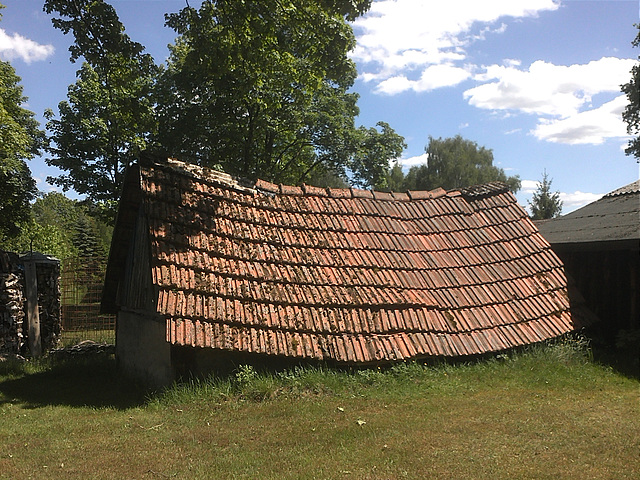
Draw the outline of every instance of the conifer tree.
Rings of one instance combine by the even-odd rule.
[[[549,219],[557,217],[561,214],[562,208],[562,203],[559,192],[551,192],[551,186],[552,180],[544,170],[542,179],[533,195],[532,200],[528,202],[531,210],[531,219],[536,220]]]

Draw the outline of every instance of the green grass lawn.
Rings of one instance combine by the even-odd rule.
[[[119,377],[112,357],[67,361],[45,361],[23,364],[0,362],[0,479],[231,479],[236,478],[285,479],[640,479],[640,382],[592,361],[585,350],[567,341],[473,364],[429,366],[408,363],[387,370],[343,371],[313,368],[261,375],[246,366],[230,377],[178,385],[162,393],[148,394]]]

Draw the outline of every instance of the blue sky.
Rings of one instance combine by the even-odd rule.
[[[640,53],[630,45],[636,35],[639,12],[638,0],[453,0],[442,1],[375,0],[370,12],[353,24],[358,43],[352,54],[360,74],[353,89],[360,94],[358,123],[370,127],[383,120],[404,136],[408,146],[400,162],[407,167],[425,160],[424,150],[429,138],[461,136],[493,150],[495,163],[511,175],[519,175],[524,185],[517,199],[525,205],[545,169],[553,180],[552,188],[561,192],[565,213],[597,199],[603,194],[639,179],[638,162],[623,153],[628,139],[620,114],[627,103],[618,86],[629,81],[631,68]],[[6,5],[0,25],[0,58],[11,62],[20,76],[28,101],[26,105],[44,125],[43,112],[66,98],[67,85],[73,83],[79,65],[70,63],[68,48],[73,39],[52,28],[50,17],[42,11],[42,0],[0,0]],[[158,63],[164,62],[174,33],[164,26],[164,13],[177,11],[185,5],[185,0],[112,0],[113,5],[131,38],[145,45]],[[29,163],[41,191],[51,190],[44,178],[57,173],[38,158]]]

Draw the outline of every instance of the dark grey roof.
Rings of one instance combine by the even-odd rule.
[[[636,181],[629,184],[625,186],[615,190],[605,195],[605,197],[611,197],[615,196],[628,194],[633,193],[640,193],[640,180],[636,180]]]
[[[537,226],[545,238],[552,244],[567,244],[605,242],[624,242],[640,240],[640,181],[636,181],[609,193],[598,200],[568,214],[552,220],[537,222]]]

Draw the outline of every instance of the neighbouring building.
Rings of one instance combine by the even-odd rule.
[[[504,184],[495,183],[459,190],[397,193],[277,185],[262,181],[250,183],[214,171],[170,159],[143,162],[128,169],[122,196],[105,281],[103,311],[117,314],[116,356],[122,369],[152,385],[165,385],[180,375],[222,366],[225,362],[320,361],[349,365],[374,365],[412,359],[473,356],[535,343],[565,334],[590,322],[569,299],[563,265]]]
[[[538,222],[538,228],[564,263],[567,274],[573,278],[587,305],[602,321],[598,323],[598,336],[610,344],[620,337],[640,330],[640,180],[606,194],[600,199],[568,214],[554,219]]]

